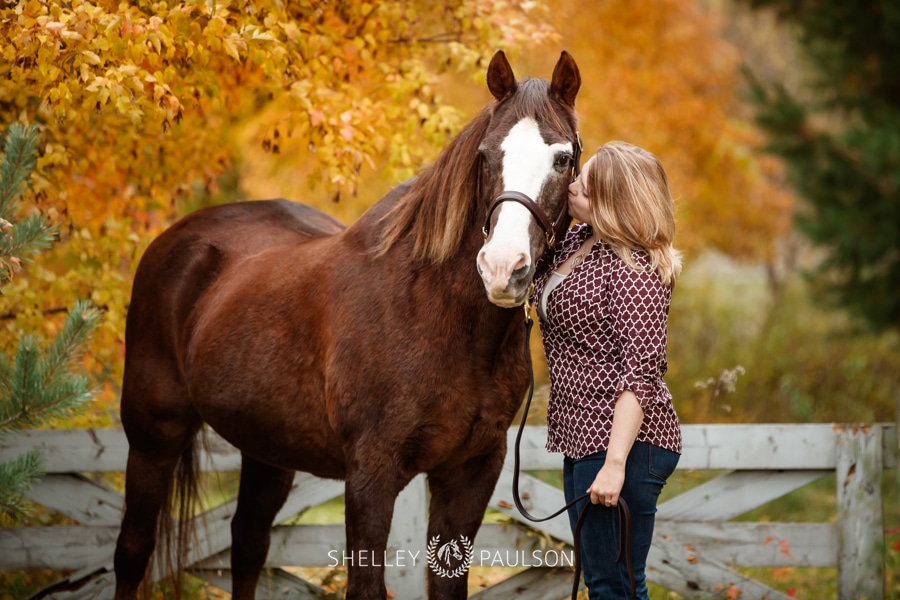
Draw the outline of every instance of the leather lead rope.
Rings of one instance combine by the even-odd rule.
[[[521,422],[518,429],[514,446],[513,496],[516,507],[525,518],[533,522],[543,522],[558,516],[582,500],[587,499],[580,512],[573,534],[574,540],[575,570],[571,600],[577,600],[577,596],[581,574],[581,530],[588,511],[592,506],[588,492],[570,502],[551,515],[541,518],[531,515],[524,507],[519,495],[520,445],[534,391],[534,375],[530,352],[530,338],[533,322],[530,314],[531,304],[527,299],[524,306],[525,312],[525,356],[529,372],[530,382]],[[619,521],[619,530],[618,551],[616,562],[620,562],[624,558],[629,578],[631,600],[636,600],[636,586],[631,557],[631,515],[627,504],[621,495],[617,505]]]

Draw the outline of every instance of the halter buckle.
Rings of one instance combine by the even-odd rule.
[[[534,292],[535,287],[533,281],[530,285],[528,293],[523,303],[524,317],[526,325],[528,325],[532,323],[531,310],[533,305],[531,301],[532,296]]]

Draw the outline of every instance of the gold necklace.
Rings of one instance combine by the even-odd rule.
[[[587,251],[577,254],[576,254],[571,264],[571,268],[573,270],[582,264],[586,255],[588,252]]]
[[[575,255],[570,268],[573,270],[579,266],[583,263],[587,255],[590,254],[596,241],[596,240],[587,245],[582,247],[582,251]]]

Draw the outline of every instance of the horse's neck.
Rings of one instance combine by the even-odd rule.
[[[413,258],[415,231],[410,230],[382,256],[374,260],[379,264],[374,271],[397,281],[407,279],[396,274],[414,271],[417,286],[434,290],[434,294],[443,294],[449,302],[441,303],[460,313],[451,317],[465,319],[477,329],[491,331],[495,335],[504,335],[515,312],[497,307],[488,301],[482,280],[477,274],[476,259],[484,240],[480,229],[479,218],[484,212],[484,208],[480,203],[475,210],[476,215],[457,252],[442,263],[431,263]],[[407,180],[396,186],[367,211],[347,230],[346,235],[357,236],[360,245],[371,251],[380,243],[384,226],[383,218],[410,190],[415,180]],[[395,289],[395,293],[410,293],[409,289]],[[443,318],[439,312],[436,317]]]

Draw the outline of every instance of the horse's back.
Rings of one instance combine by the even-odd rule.
[[[332,217],[308,205],[283,199],[248,201],[220,205],[204,208],[186,216],[161,235],[160,238],[192,232],[214,237],[215,241],[235,240],[235,235],[250,235],[254,243],[276,243],[286,236],[286,241],[290,241],[292,236],[300,236],[297,240],[310,237],[332,234],[344,229],[344,225]],[[241,245],[245,247],[250,240],[238,239]]]
[[[229,264],[282,246],[291,247],[340,232],[345,228],[340,222],[311,206],[282,199],[233,203],[204,208],[185,216],[157,237],[146,250],[136,271],[126,326],[126,375],[128,368],[128,354],[151,352],[171,356],[179,351],[180,341],[179,336],[194,306]]]

